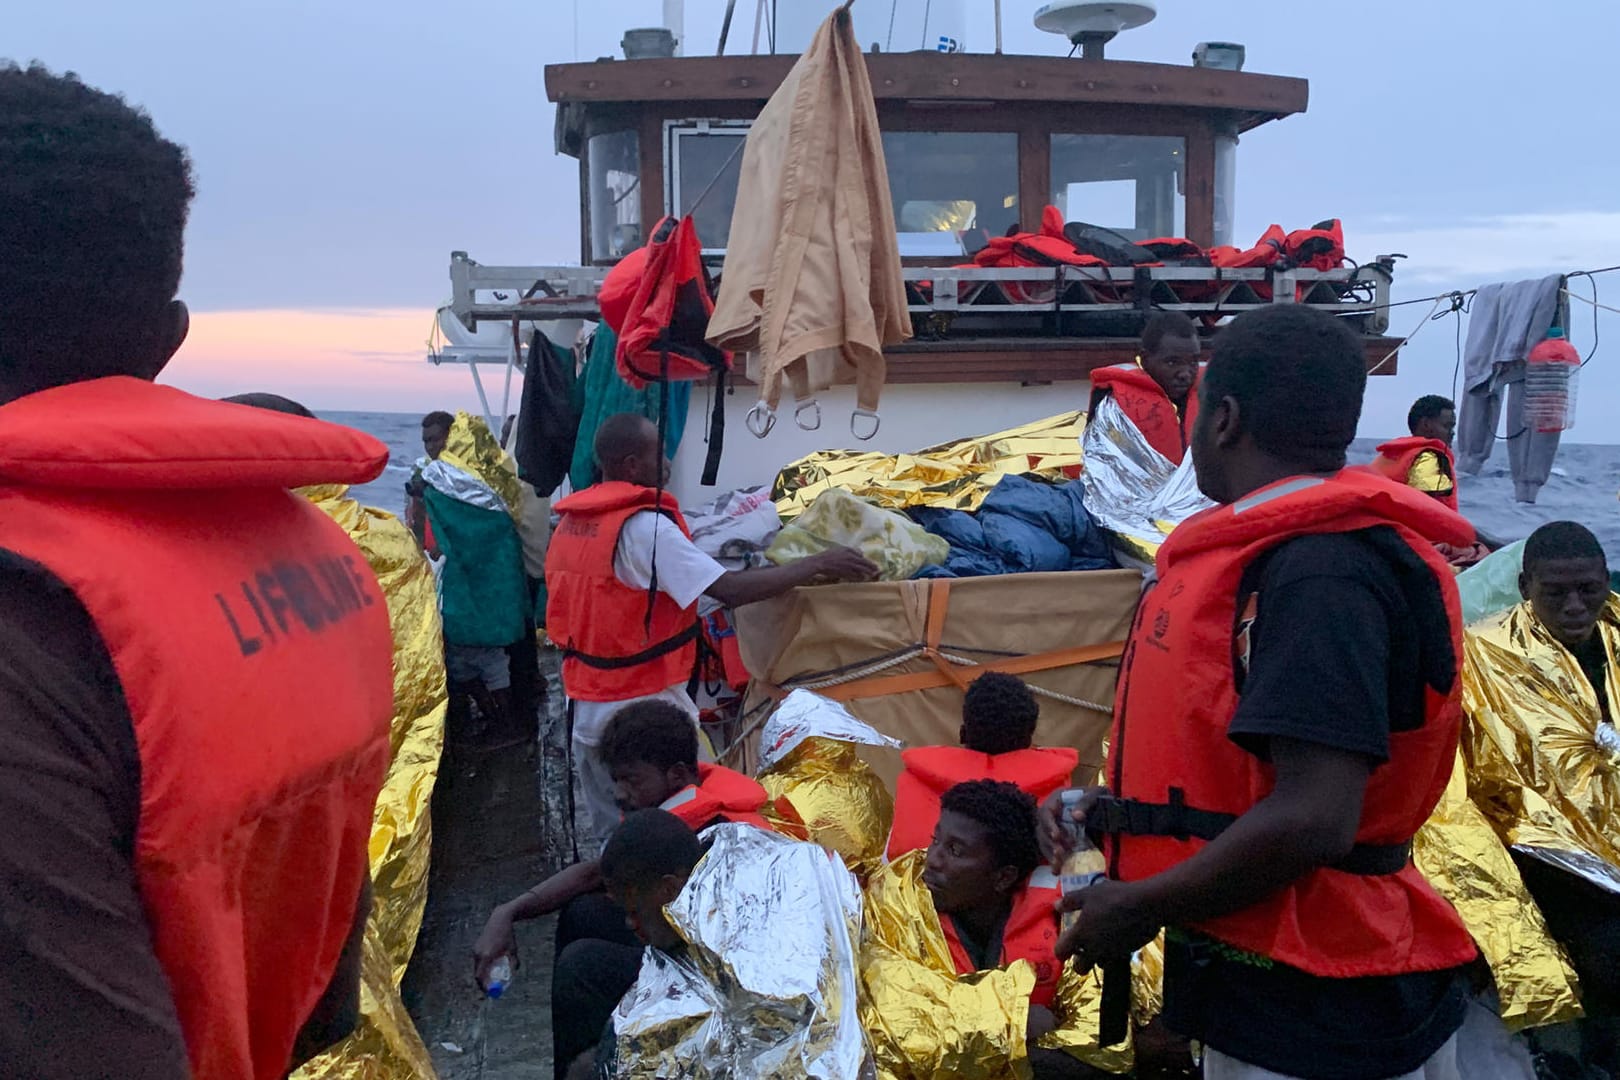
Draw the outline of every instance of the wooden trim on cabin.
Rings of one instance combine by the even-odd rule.
[[[1085,380],[1097,367],[1134,362],[1140,347],[1136,340],[1125,338],[1094,339],[987,339],[980,341],[914,341],[885,349],[888,384],[995,383],[1015,382],[1031,386]],[[1399,338],[1373,337],[1365,339],[1364,352],[1370,374],[1396,375],[1399,357],[1390,355],[1402,343]],[[739,365],[732,382],[752,386]]]
[[[915,52],[866,55],[875,99],[912,100],[1128,104],[1218,109],[1246,115],[1239,125],[1244,127],[1306,110],[1309,84],[1300,78],[1118,60],[1091,61],[1067,57]],[[554,102],[646,102],[673,99],[692,101],[765,100],[780,84],[796,60],[796,55],[617,60],[546,66],[545,80],[548,99]]]
[[[1207,123],[1199,123],[1187,134],[1185,147],[1186,161],[1184,172],[1186,237],[1201,248],[1208,249],[1214,245],[1214,188],[1215,156],[1213,131]]]
[[[639,152],[641,220],[642,238],[643,244],[649,239],[653,226],[665,216],[665,171],[664,116],[648,112],[641,117],[639,125]],[[588,207],[581,207],[581,213],[588,213]]]

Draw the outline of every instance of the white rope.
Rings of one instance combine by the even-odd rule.
[[[1368,371],[1369,375],[1375,374],[1392,359],[1412,340],[1431,319],[1442,303],[1450,301],[1451,293],[1444,296],[1436,297],[1432,306],[1425,314],[1422,321],[1381,360]]]
[[[1599,309],[1613,313],[1620,314],[1620,309],[1597,302],[1593,299],[1574,293],[1566,288],[1560,291],[1567,297],[1572,298]]]
[[[790,689],[820,690],[857,681],[900,665],[925,654],[925,648],[918,646],[897,655],[841,673],[823,678],[792,682]],[[1110,715],[1113,708],[1097,703],[1030,684],[1029,689],[1035,694],[1076,707]],[[981,661],[941,651],[940,656],[950,663],[964,667],[976,667],[981,665]]]
[[[1032,692],[1073,706],[1087,709],[1109,715],[1112,715],[1112,708],[1079,698],[1053,691],[1030,684],[1026,684]],[[945,653],[939,653],[942,657],[951,662],[963,666],[977,666],[979,662]]]

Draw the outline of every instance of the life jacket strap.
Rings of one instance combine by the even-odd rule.
[[[678,650],[697,639],[700,633],[700,624],[695,622],[679,633],[632,655],[620,657],[599,657],[566,647],[562,650],[565,658],[575,659],[589,667],[601,670],[617,670],[639,666]]]
[[[1105,796],[1086,814],[1086,829],[1094,833],[1137,836],[1166,836],[1181,840],[1192,839],[1212,841],[1237,820],[1236,815],[1197,808],[1187,805],[1182,788],[1170,788],[1168,803],[1151,803],[1134,799]],[[1412,843],[1407,841],[1399,844],[1356,844],[1348,855],[1327,867],[1337,871],[1364,876],[1379,876],[1398,873],[1411,859]]]

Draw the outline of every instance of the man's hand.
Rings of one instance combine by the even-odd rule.
[[[1055,948],[1056,955],[1062,959],[1073,957],[1077,968],[1083,971],[1106,961],[1127,958],[1156,937],[1162,926],[1161,919],[1148,907],[1140,890],[1132,884],[1103,880],[1085,889],[1063,896],[1058,903],[1059,911],[1080,913],[1074,924],[1060,936]]]
[[[1082,788],[1079,800],[1066,813],[1062,803],[1062,791],[1052,793],[1037,809],[1037,840],[1043,855],[1054,870],[1058,870],[1062,861],[1070,852],[1070,833],[1065,823],[1069,822],[1078,828],[1083,828],[1087,816],[1100,798],[1109,794],[1107,787]]]
[[[878,576],[879,568],[854,549],[843,546],[836,546],[806,559],[807,569],[812,572],[811,583],[863,582],[874,580]]]
[[[509,957],[514,968],[518,966],[519,960],[514,930],[514,917],[508,905],[501,905],[492,912],[473,947],[474,976],[480,988],[487,987],[491,966],[503,955]]]

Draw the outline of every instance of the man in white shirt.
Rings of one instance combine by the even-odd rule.
[[[584,797],[584,819],[575,824],[590,835],[605,836],[620,819],[612,782],[594,752],[609,718],[631,700],[667,699],[696,719],[698,710],[687,691],[696,656],[698,598],[705,595],[734,608],[816,582],[873,580],[878,569],[857,552],[841,546],[786,566],[729,571],[693,545],[674,497],[657,489],[669,473],[655,426],[643,416],[620,414],[603,421],[593,446],[604,481],[557,502],[560,519],[547,555],[547,636],[564,650],[563,682],[573,711],[573,753]]]

